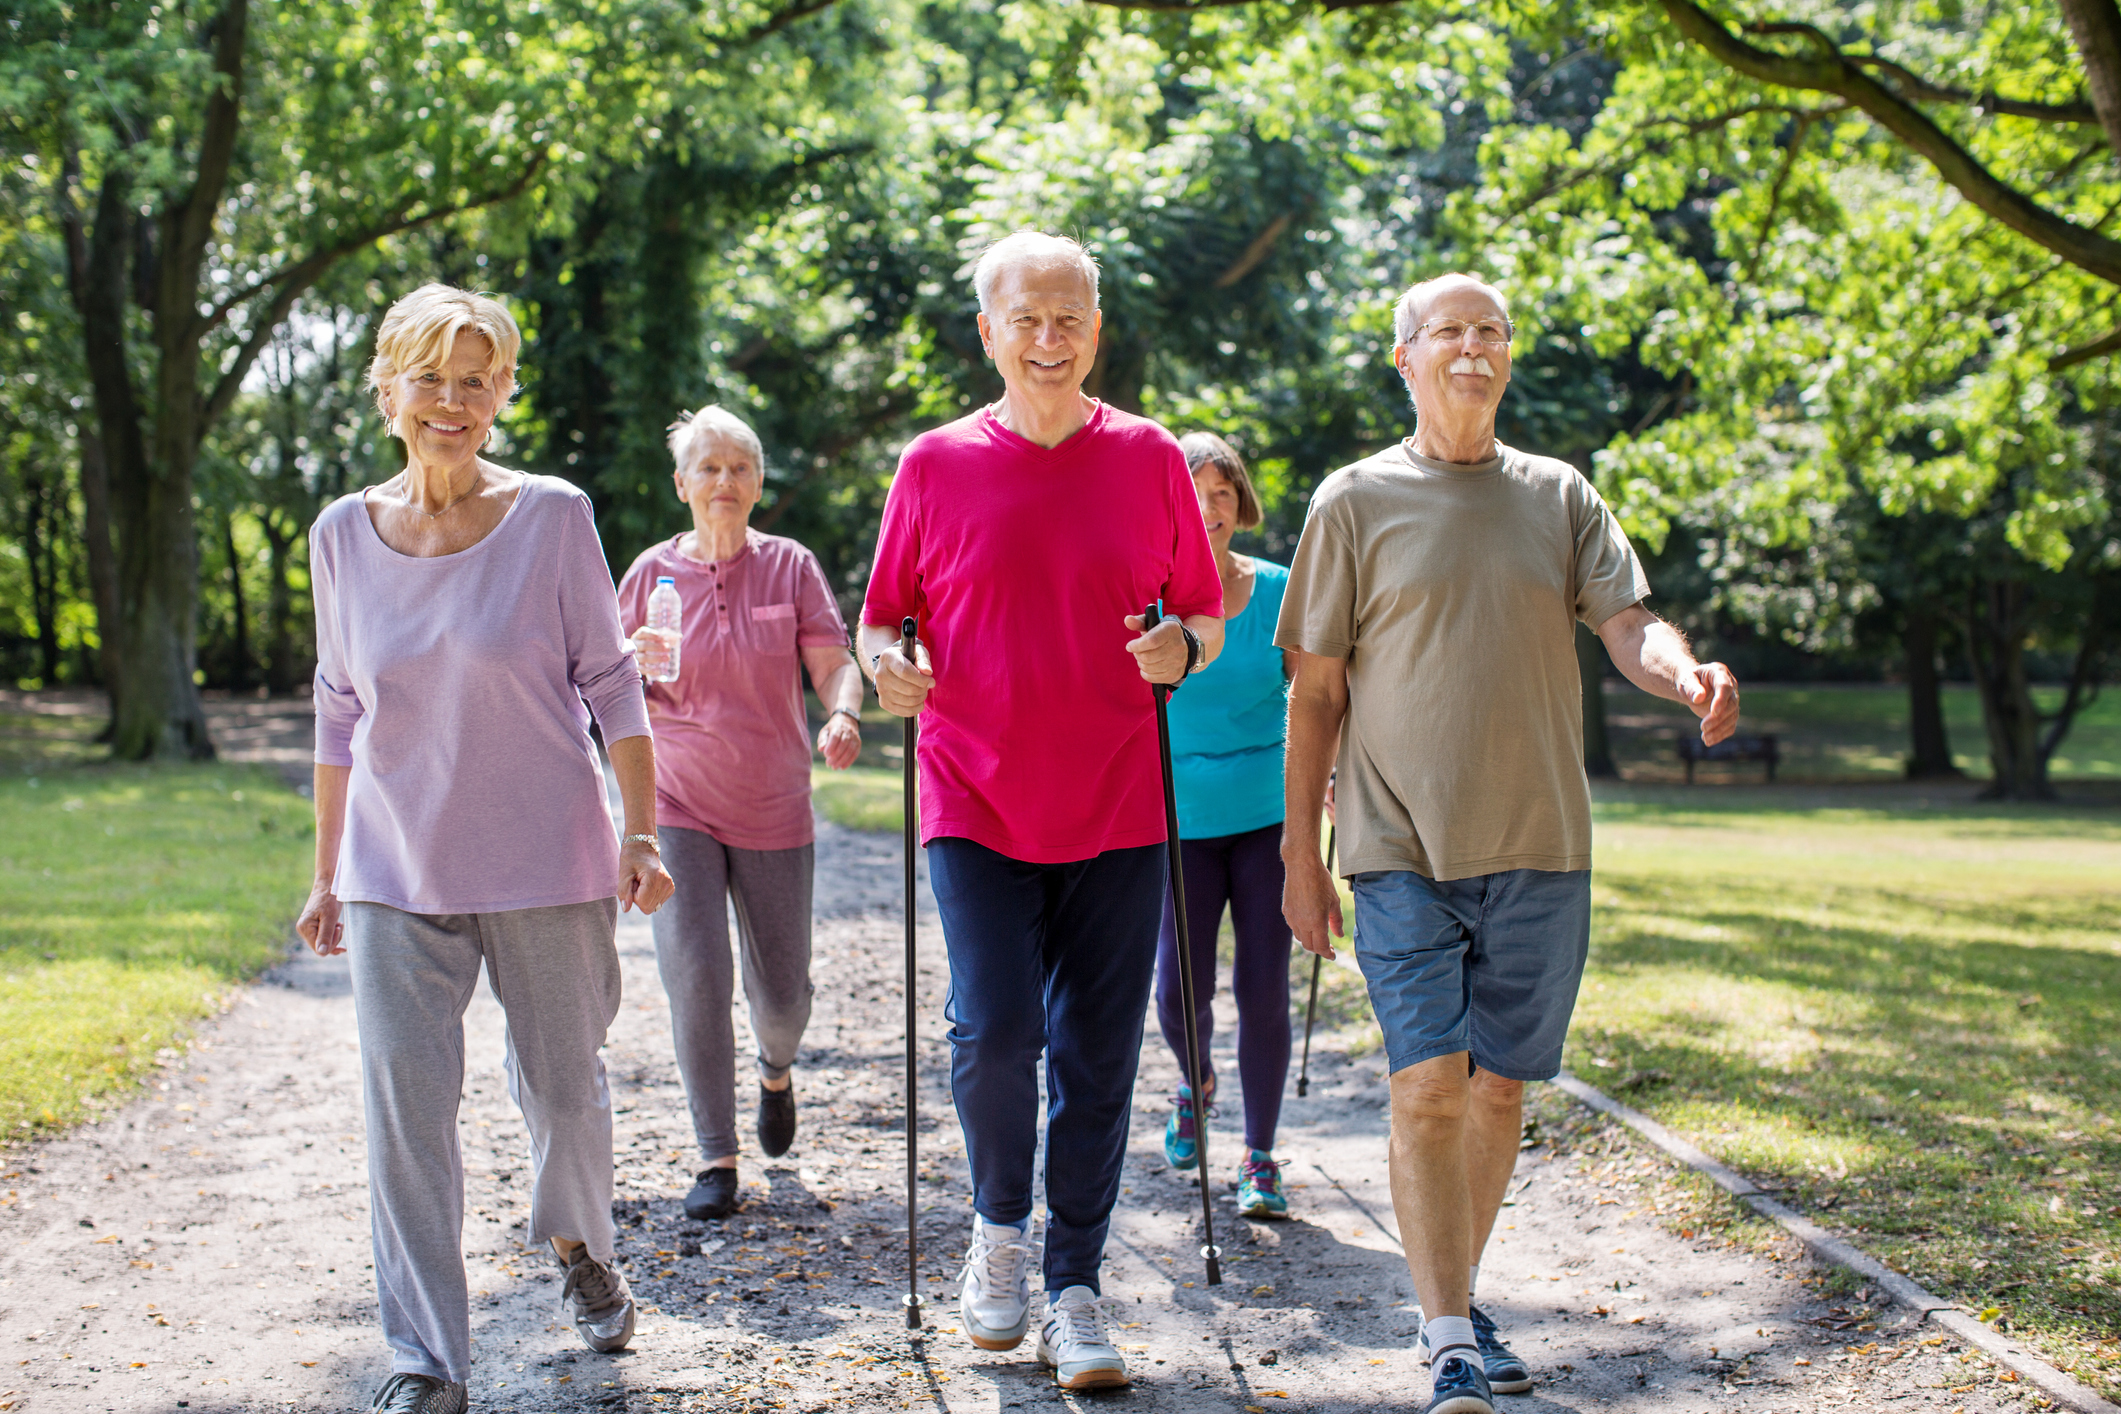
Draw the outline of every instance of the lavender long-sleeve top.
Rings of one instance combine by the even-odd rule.
[[[311,531],[310,573],[317,618],[316,761],[350,768],[345,827],[333,888],[340,900],[373,902],[422,914],[491,912],[586,902],[614,895],[618,877],[617,845],[588,728],[592,710],[607,742],[649,734],[642,682],[619,623],[616,595],[585,494],[561,479],[530,474],[500,524],[476,545],[451,555],[423,558],[398,554],[378,536],[360,495],[345,496],[323,511]]]

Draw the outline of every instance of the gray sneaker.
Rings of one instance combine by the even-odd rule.
[[[369,1414],[463,1414],[467,1407],[467,1392],[464,1384],[411,1373],[396,1373],[378,1390],[368,1407]]]
[[[1048,1297],[1047,1314],[1036,1345],[1037,1359],[1053,1369],[1059,1387],[1073,1391],[1127,1386],[1129,1378],[1124,1360],[1112,1342],[1108,1327],[1115,1303],[1082,1286],[1072,1286]]]
[[[583,1246],[565,1267],[566,1277],[561,1294],[562,1311],[569,1316],[589,1348],[598,1353],[612,1353],[625,1349],[634,1334],[636,1310],[626,1279],[616,1268],[594,1261]]]

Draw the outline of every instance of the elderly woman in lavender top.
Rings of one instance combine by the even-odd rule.
[[[506,1014],[508,1087],[527,1121],[534,1169],[529,1239],[550,1242],[566,1274],[562,1300],[584,1340],[599,1353],[622,1349],[634,1333],[634,1301],[614,1263],[612,1111],[599,1049],[620,1002],[614,923],[622,907],[653,913],[673,892],[653,835],[654,757],[641,684],[585,496],[565,481],[503,469],[479,454],[514,385],[520,333],[495,300],[432,284],[402,299],[384,315],[368,379],[382,413],[407,450],[404,472],[326,508],[312,529],[310,562],[317,619],[316,877],[297,929],[319,954],[348,953],[360,1035],[377,1295],[393,1370],[370,1407],[400,1414],[461,1414],[472,1353],[461,1241],[463,1178],[455,1125],[464,1067],[462,1016],[483,969]],[[615,839],[588,723],[595,712],[625,804],[625,840]]]
[[[828,715],[814,742],[829,766],[844,770],[858,756],[863,688],[844,624],[819,561],[799,542],[752,529],[747,521],[763,490],[763,448],[750,426],[726,409],[708,406],[670,428],[675,494],[691,513],[692,528],[644,550],[620,582],[621,617],[641,651],[657,751],[656,815],[664,856],[681,886],[675,904],[652,920],[659,970],[670,1004],[674,1041],[703,1163],[683,1207],[695,1219],[723,1218],[735,1208],[738,1191],[732,953],[728,922],[732,897],[760,1085],[755,1135],[762,1153],[776,1158],[791,1148],[797,1127],[792,1068],[809,1015],[814,826],[811,805],[812,744],[802,701],[801,673],[806,670]],[[646,625],[651,593],[668,578],[684,606],[676,679],[659,682],[666,646]]]

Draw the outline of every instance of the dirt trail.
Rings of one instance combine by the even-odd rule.
[[[1159,1139],[1176,1066],[1151,1035],[1106,1285],[1125,1305],[1133,1390],[1087,1400],[1061,1396],[1031,1359],[980,1353],[958,1336],[951,1298],[968,1215],[961,1140],[945,1094],[942,943],[931,910],[923,928],[923,1284],[931,1330],[909,1339],[899,1305],[904,1259],[897,839],[820,827],[817,1011],[798,1068],[803,1130],[784,1161],[744,1160],[744,1208],[725,1223],[688,1223],[678,1205],[692,1172],[689,1136],[646,922],[628,915],[619,934],[627,997],[607,1050],[618,1112],[620,1255],[645,1309],[631,1352],[592,1356],[556,1318],[557,1281],[548,1256],[522,1248],[528,1180],[524,1130],[504,1094],[498,1009],[482,988],[467,1017],[471,1056],[461,1121],[468,1180],[466,1237],[478,1355],[471,1402],[480,1411],[932,1409],[937,1414],[1095,1404],[1164,1411],[1417,1410],[1427,1379],[1412,1360],[1412,1291],[1395,1244],[1383,1167],[1384,1093],[1380,1057],[1349,1058],[1330,1034],[1313,1051],[1311,1097],[1287,1100],[1282,1144],[1293,1200],[1288,1222],[1243,1223],[1231,1207],[1236,1104],[1213,1132],[1228,1277],[1220,1289],[1199,1285],[1197,1192],[1162,1168]],[[375,1323],[354,1023],[344,964],[298,955],[243,994],[141,1100],[65,1138],[10,1153],[0,1189],[0,1409],[28,1411],[357,1410],[388,1367]],[[1523,1153],[1512,1204],[1482,1273],[1482,1296],[1541,1378],[1533,1394],[1503,1400],[1504,1410],[1808,1411],[1836,1407],[1979,1412],[2020,1406],[2019,1392],[1910,1321],[1829,1335],[1802,1264],[1681,1242],[1603,1171],[1633,1158],[1539,1146]],[[1224,1004],[1217,1043],[1226,1047],[1233,1017]]]

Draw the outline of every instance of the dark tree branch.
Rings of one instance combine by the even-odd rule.
[[[1989,216],[2097,278],[2121,285],[2121,242],[2080,227],[2047,209],[1996,176],[1925,114],[1839,51],[1791,55],[1761,48],[1736,36],[1723,22],[1691,0],[1659,0],[1662,7],[1682,34],[1724,65],[1758,81],[1790,89],[1835,94],[1856,106],[1932,165],[1943,178]],[[1814,30],[1813,48],[1826,38]]]
[[[2058,372],[2103,356],[2121,349],[2121,328],[2093,340],[2070,347],[2050,358],[2047,365],[2050,371]]]
[[[1741,118],[1767,113],[1781,113],[1799,121],[1812,121],[1846,110],[1853,105],[1842,103],[1813,108],[1782,104],[1751,104],[1697,120],[1653,119],[1637,125],[1629,135],[1631,139],[1660,129],[1677,128],[1676,134],[1650,141],[1637,148],[1625,145],[1604,161],[1570,171],[1563,176],[1549,175],[1543,186],[1508,212],[1505,220],[1513,220],[1526,211],[1586,181],[1604,177],[1634,164],[1641,153],[1663,154],[1678,138],[1696,136],[1725,126]]]
[[[776,13],[757,26],[730,41],[733,46],[740,47],[758,43],[801,20],[830,8],[837,0],[799,0],[787,9]]]
[[[1771,188],[1767,210],[1763,214],[1759,233],[1746,276],[1748,284],[1755,278],[1773,232],[1774,220],[1778,213],[1782,196],[1802,147],[1816,118],[1812,113],[1798,118],[1784,157]]]
[[[255,317],[236,358],[206,398],[196,429],[199,439],[231,406],[247,373],[297,299],[340,260],[390,235],[418,228],[460,213],[506,202],[525,190],[545,165],[546,155],[540,150],[511,182],[459,202],[418,212],[395,211],[357,235],[296,262],[256,287],[273,289],[272,297]]]
[[[1851,63],[1888,73],[1895,79],[1903,96],[1912,101],[1956,104],[1975,107],[1986,113],[1994,113],[2036,121],[2069,124],[2095,124],[2100,121],[2096,110],[2087,102],[2057,104],[2039,103],[2006,98],[1992,91],[1979,92],[1935,84],[1922,78],[1898,63],[1878,56],[1848,56]]]
[[[195,306],[199,278],[241,130],[242,69],[247,31],[248,0],[229,0],[209,23],[213,41],[211,80],[193,185],[165,216],[156,310],[158,319],[173,322],[168,335],[195,341],[205,333]]]

